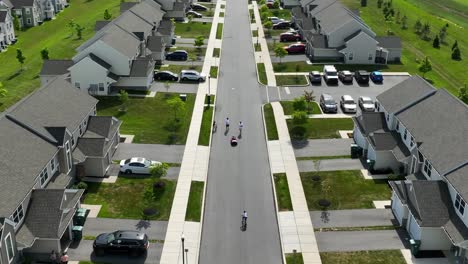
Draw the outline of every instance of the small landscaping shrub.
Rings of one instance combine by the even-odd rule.
[[[161,189],[165,188],[166,184],[164,181],[159,181],[155,183],[154,182],[153,187],[155,189]]]
[[[76,185],[77,190],[78,189],[82,189],[87,190],[88,186],[88,184],[82,181],[80,182]]]
[[[292,115],[293,122],[296,124],[302,124],[306,123],[308,119],[308,115],[307,112],[303,111],[295,111]]]
[[[296,126],[291,129],[291,135],[292,139],[297,140],[302,140],[307,138],[307,129],[303,126]]]
[[[293,102],[293,106],[294,110],[299,111],[305,111],[306,109],[306,102],[304,98],[304,97],[300,96],[302,97],[295,98]]]

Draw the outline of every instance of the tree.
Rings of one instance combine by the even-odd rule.
[[[112,16],[108,9],[105,9],[104,14],[104,20],[109,20],[113,17]]]
[[[0,81],[0,98],[7,97],[5,96],[9,93],[8,92],[4,87],[3,89],[3,85]]]
[[[405,30],[406,29],[408,28],[408,23],[407,21],[408,19],[406,15],[405,14],[402,18],[401,22],[402,24],[401,28]]]
[[[48,60],[49,58],[49,52],[47,48],[42,49],[40,52],[41,54],[41,58],[44,60]]]
[[[308,119],[308,115],[307,112],[303,111],[295,111],[294,113],[293,111],[292,117],[293,123],[298,124],[302,124],[306,123]]]
[[[307,103],[307,112],[309,113],[311,109],[310,108],[311,103],[314,101],[315,101],[315,97],[314,92],[312,89],[310,92],[306,91],[304,91],[304,96],[303,94],[304,99]]]
[[[452,51],[456,48],[458,47],[458,43],[456,39],[454,43],[455,44],[453,44],[451,49]]]
[[[267,29],[268,35],[270,35],[270,31],[273,25],[271,21],[268,21],[264,23],[263,26]]]
[[[82,32],[85,28],[78,24],[75,24],[75,29],[77,36],[78,39],[82,39]]]
[[[421,33],[422,28],[422,24],[420,19],[418,19],[415,23],[414,28],[417,34]]]
[[[23,65],[25,61],[26,57],[23,54],[21,49],[17,49],[16,52],[17,53],[16,58],[21,65],[21,70],[23,69]]]
[[[21,28],[19,20],[16,14],[17,13],[13,13],[13,21],[14,29],[16,30],[20,30],[20,26]]]
[[[421,38],[425,40],[428,40],[429,39],[428,35],[429,36],[431,30],[430,29],[430,25],[427,23],[425,23],[422,28],[421,33]]]
[[[282,46],[278,45],[277,45],[274,50],[276,57],[278,57],[280,59],[280,63],[282,63],[281,59],[287,55],[288,53]]]
[[[400,24],[401,22],[400,12],[401,11],[397,10],[395,20],[397,24]]]
[[[461,60],[461,53],[459,48],[457,47],[459,46],[455,47],[455,49],[453,49],[451,57],[454,60]]]
[[[380,8],[382,7],[383,0],[378,0],[377,3],[377,7]]]
[[[439,36],[437,35],[436,35],[433,42],[433,47],[438,49],[439,48],[440,48]]]
[[[173,97],[172,99],[168,99],[167,102],[167,103],[174,113],[174,118],[177,123],[179,121],[178,116],[177,116],[179,112],[181,112],[185,111],[185,103],[178,97]]]
[[[304,97],[300,96],[302,97],[295,98],[293,101],[293,109],[296,111],[302,111],[306,110],[306,102],[304,98]]]
[[[361,7],[366,7],[367,5],[367,0],[361,0]]]
[[[275,0],[272,7],[274,9],[279,9],[280,5],[280,2],[277,0]]]
[[[458,97],[459,97],[461,101],[462,101],[466,104],[468,104],[468,87],[465,83],[465,86],[461,88],[460,88]]]
[[[120,111],[125,112],[127,111],[127,107],[128,99],[129,99],[128,92],[124,90],[120,90],[119,97],[120,103],[121,101],[121,106],[119,110]]]
[[[431,62],[429,61],[428,57],[425,57],[425,58],[422,63],[421,63],[419,67],[419,71],[423,73],[423,78],[424,78],[426,73],[432,70]]]
[[[163,163],[159,164],[150,166],[150,172],[151,176],[152,176],[156,178],[160,178],[166,176],[167,174],[168,168],[169,170],[169,165],[166,163]]]
[[[202,48],[200,47],[204,45],[204,40],[205,40],[204,36],[197,36],[194,41],[194,44],[197,48],[199,50]]]
[[[268,13],[269,12],[269,8],[265,5],[262,5],[259,10],[260,13]]]

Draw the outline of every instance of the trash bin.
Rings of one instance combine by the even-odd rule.
[[[351,144],[351,158],[355,159],[359,157],[359,146],[356,144]]]
[[[82,239],[83,226],[73,226],[72,230],[73,240],[77,241]]]
[[[371,171],[373,171],[374,170],[375,160],[373,160],[367,159],[366,162],[368,166],[368,170]]]
[[[416,255],[418,254],[421,243],[421,241],[419,240],[410,239],[409,241],[410,243],[410,247],[412,255]]]
[[[83,208],[78,208],[76,212],[76,213],[80,213],[84,212],[86,215],[87,209]]]
[[[73,221],[74,225],[81,226],[83,226],[85,222],[86,215],[86,211],[80,211],[82,212],[77,211],[74,216]]]
[[[180,94],[180,99],[185,102],[187,98],[187,94]]]

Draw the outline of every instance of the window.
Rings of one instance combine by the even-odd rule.
[[[399,133],[399,122],[398,121],[396,125],[396,129]]]
[[[424,162],[424,165],[423,170],[426,174],[427,176],[431,177],[432,167],[432,165],[428,162],[427,158]]]
[[[80,83],[79,82],[75,82],[75,87],[79,89],[80,89]]]
[[[104,83],[100,83],[98,84],[99,88],[99,91],[104,91]]]
[[[66,154],[68,167],[68,171],[70,171],[72,167],[71,153],[70,148],[70,143],[67,141],[65,145],[66,145]],[[72,141],[73,143],[73,139],[72,137]]]
[[[388,121],[389,121],[389,117],[390,117],[388,113],[386,117],[388,118],[386,118],[387,120]]]
[[[81,136],[82,134],[82,126],[80,123],[79,128],[79,132]]]
[[[27,24],[30,25],[31,23],[31,19],[29,18],[27,18]]]
[[[30,9],[28,8],[25,9],[26,13],[26,14],[30,14]]]
[[[403,137],[405,141],[407,138],[407,131],[405,128],[404,132],[404,136]]]
[[[372,60],[373,59],[373,55],[374,54],[370,53],[368,55],[368,60]]]
[[[413,147],[415,143],[415,140],[413,136],[411,136],[410,148],[411,147]]]
[[[72,147],[75,145],[75,140],[73,136],[72,135],[71,141]]]
[[[40,175],[40,181],[42,187],[45,183],[46,183],[48,178],[49,178],[47,170],[47,166],[46,168],[44,168]]]
[[[462,197],[457,193],[455,203],[455,207],[459,213],[463,216],[464,212],[464,209],[466,204]]]
[[[419,161],[421,164],[424,160],[424,157],[421,153],[421,152],[418,151]]]
[[[51,162],[51,170],[52,172],[55,171],[55,157],[51,160],[50,164]]]
[[[13,244],[12,240],[11,235],[12,234],[8,233],[5,238],[4,240],[6,245],[6,250],[7,254],[8,262],[11,263],[14,257],[14,253]]]
[[[351,51],[348,56],[349,61],[350,60],[353,60],[353,54]]]
[[[21,203],[18,208],[15,211],[12,216],[13,218],[14,223],[17,224],[23,219],[24,216],[23,207]]]

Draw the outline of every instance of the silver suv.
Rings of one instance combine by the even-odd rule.
[[[342,95],[340,101],[340,105],[344,113],[356,113],[357,107],[357,106],[353,98],[349,95]]]
[[[189,81],[189,80],[193,81],[197,81],[201,82],[206,80],[206,76],[202,73],[192,70],[182,70],[180,75],[180,79],[183,81]]]
[[[322,94],[320,97],[320,107],[321,107],[323,112],[327,113],[331,112],[332,113],[337,113],[337,104],[336,102],[332,96],[328,94]]]

